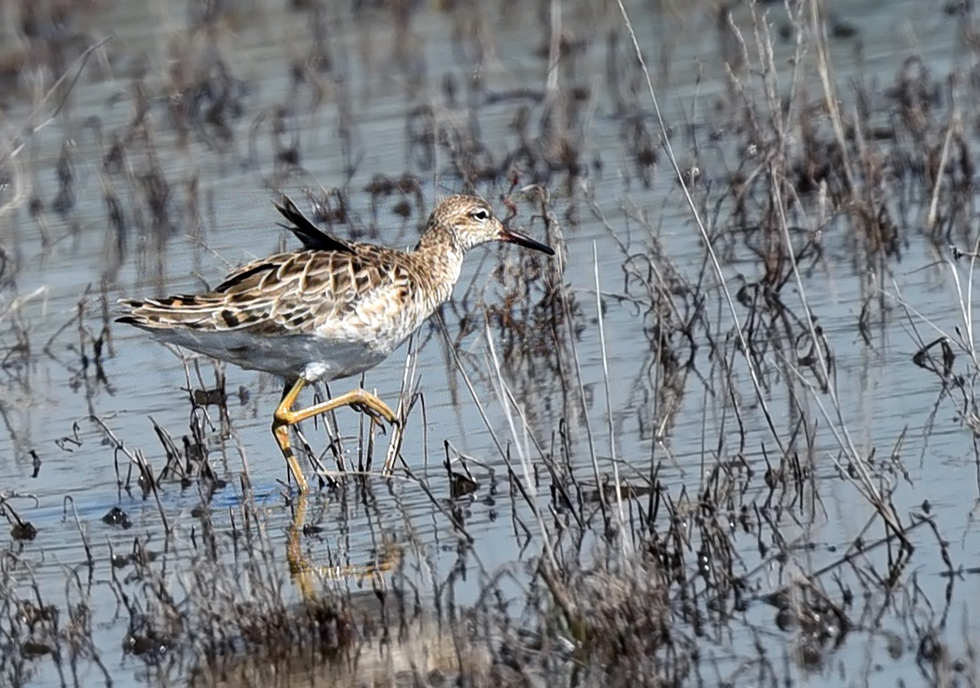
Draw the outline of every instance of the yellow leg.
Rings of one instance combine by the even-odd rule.
[[[303,555],[301,537],[303,527],[305,523],[305,517],[308,495],[302,487],[301,492],[298,496],[291,526],[288,533],[287,550],[287,560],[289,564],[291,574],[297,582],[304,600],[313,600],[315,595],[315,584],[311,574],[312,567],[308,563]],[[307,482],[303,477],[302,486]]]
[[[297,496],[292,523],[289,530],[287,544],[287,559],[291,575],[296,582],[305,601],[310,602],[318,602],[318,588],[325,581],[341,582],[349,578],[357,579],[359,584],[370,575],[373,579],[373,583],[376,588],[383,589],[386,585],[382,574],[394,570],[402,560],[403,550],[400,545],[392,543],[382,543],[380,549],[375,555],[375,559],[364,564],[353,564],[334,566],[320,566],[312,564],[303,553],[302,536],[308,501],[308,493],[301,493]]]
[[[301,377],[291,387],[286,389],[279,405],[274,414],[272,430],[276,440],[301,493],[308,491],[308,483],[290,444],[289,427],[299,422],[344,406],[354,406],[363,408],[371,415],[381,417],[391,423],[397,422],[393,411],[378,397],[362,389],[357,389],[307,408],[293,411],[292,407],[307,382]]]

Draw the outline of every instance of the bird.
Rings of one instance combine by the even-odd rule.
[[[378,396],[358,388],[306,408],[293,409],[303,388],[317,381],[328,382],[358,375],[380,364],[450,298],[468,250],[491,241],[510,243],[554,256],[553,248],[502,224],[485,200],[475,195],[452,195],[440,201],[429,216],[418,244],[410,251],[339,238],[323,231],[304,215],[285,194],[274,206],[288,223],[279,225],[293,232],[303,248],[254,260],[231,271],[215,289],[201,293],[118,301],[128,312],[116,320],[148,332],[156,339],[244,368],[271,373],[284,379],[283,395],[273,414],[272,433],[301,494],[309,491],[308,483],[290,444],[290,426],[343,406],[355,406],[380,421],[397,422],[396,414]]]

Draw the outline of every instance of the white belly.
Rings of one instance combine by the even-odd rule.
[[[329,381],[357,375],[381,363],[391,351],[373,349],[362,341],[325,340],[311,335],[293,335],[269,338],[251,335],[241,331],[199,332],[184,330],[158,330],[152,332],[160,339],[233,364],[243,368],[267,372],[289,379],[303,377],[309,381],[322,380]]]

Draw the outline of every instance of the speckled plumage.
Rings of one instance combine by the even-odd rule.
[[[131,312],[119,320],[142,328],[162,340],[247,368],[274,373],[289,379],[301,378],[331,380],[355,375],[378,364],[422,324],[438,305],[447,300],[458,277],[466,249],[497,238],[505,231],[483,199],[459,195],[444,199],[431,215],[419,245],[410,252],[364,243],[348,242],[323,234],[299,212],[290,200],[276,206],[309,248],[256,260],[235,270],[212,292],[155,299],[121,301]]]
[[[231,272],[217,288],[207,293],[140,300],[121,300],[130,312],[117,320],[144,329],[159,339],[238,365],[283,376],[287,382],[287,393],[275,416],[288,426],[299,420],[289,408],[304,384],[318,379],[333,380],[356,375],[379,364],[448,299],[459,276],[465,251],[488,241],[505,241],[553,254],[550,248],[503,226],[487,203],[476,196],[456,195],[442,200],[430,216],[419,244],[410,252],[371,244],[347,241],[325,234],[304,217],[289,198],[276,206],[305,248],[253,261]],[[369,405],[385,417],[394,416],[381,401],[372,396]],[[286,456],[289,443],[278,436]],[[301,474],[296,476],[302,488],[306,486]],[[287,454],[294,475],[298,469]]]

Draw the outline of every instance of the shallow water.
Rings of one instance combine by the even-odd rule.
[[[234,135],[224,142],[205,118],[182,137],[168,117],[165,94],[173,40],[187,40],[184,9],[109,4],[76,30],[107,43],[90,57],[64,108],[51,121],[52,101],[31,99],[28,73],[4,98],[0,146],[27,145],[14,156],[0,148],[5,168],[0,234],[8,261],[4,277],[5,350],[23,333],[30,353],[7,356],[0,483],[18,514],[39,528],[36,540],[6,544],[19,562],[5,570],[22,589],[36,581],[46,600],[66,601],[66,571],[87,571],[83,538],[92,547],[97,581],[109,578],[108,551],[130,551],[136,538],[150,550],[166,548],[170,575],[181,581],[198,545],[202,497],[196,488],[164,483],[159,503],[118,489],[113,453],[92,414],[158,469],[166,460],[150,418],[180,441],[191,413],[182,359],[135,330],[113,324],[102,385],[79,357],[78,303],[88,288],[83,325],[99,336],[101,283],[113,315],[117,298],[192,291],[218,282],[227,268],[278,249],[283,240],[271,203],[279,189],[300,200],[304,188],[350,187],[352,226],[377,228],[376,240],[407,247],[438,197],[462,188],[441,149],[434,171],[422,169],[407,141],[406,111],[419,104],[445,103],[440,83],[453,76],[462,102],[475,67],[461,55],[478,43],[453,44],[451,16],[426,5],[417,10],[405,55],[396,55],[396,33],[388,13],[329,8],[332,73],[320,72],[318,83],[291,84],[290,65],[311,51],[311,15],[256,0],[221,23],[217,42],[232,69],[241,110],[224,113]],[[655,239],[686,278],[697,283],[704,259],[703,244],[662,155],[645,188],[634,165],[605,78],[604,38],[620,21],[615,10],[593,15],[586,4],[564,8],[567,30],[592,47],[563,65],[591,95],[582,105],[584,178],[570,192],[560,172],[550,179],[554,205],[567,246],[563,277],[580,305],[583,329],[575,350],[589,405],[569,423],[575,471],[591,479],[588,423],[601,469],[640,484],[660,461],[658,478],[674,494],[698,492],[710,465],[738,454],[760,475],[773,451],[772,436],[738,361],[740,424],[719,390],[720,371],[707,343],[701,342],[678,409],[662,438],[653,433],[651,350],[640,311],[624,299],[624,241],[634,254]],[[445,322],[451,339],[460,332],[460,313],[474,313],[477,324],[458,347],[488,419],[485,424],[451,360],[439,328],[422,328],[417,368],[424,401],[408,422],[401,455],[433,496],[403,474],[316,495],[306,518],[324,529],[303,542],[323,563],[365,565],[395,542],[419,581],[444,580],[461,561],[473,571],[456,579],[456,601],[471,604],[494,571],[512,571],[515,601],[527,585],[527,563],[541,553],[540,541],[518,535],[517,517],[540,534],[530,510],[507,498],[506,466],[493,438],[533,461],[537,454],[525,432],[551,448],[561,420],[578,405],[562,403],[560,380],[527,373],[504,377],[524,403],[528,429],[512,432],[495,386],[482,313],[508,291],[491,274],[498,265],[518,260],[516,247],[480,249],[468,262]],[[874,454],[885,467],[875,480],[898,484],[892,499],[903,520],[926,505],[955,567],[971,568],[978,546],[973,521],[978,485],[975,441],[933,376],[913,366],[916,326],[926,342],[936,337],[921,320],[907,319],[891,295],[947,333],[959,324],[951,275],[924,231],[905,226],[902,256],[874,278],[890,311],[873,315],[868,346],[857,325],[868,281],[843,218],[824,228],[823,256],[805,275],[806,300],[832,346],[841,417],[857,451]],[[924,526],[909,533],[916,550],[879,618],[858,618],[851,634],[814,666],[794,662],[794,635],[777,629],[772,607],[750,603],[741,623],[709,631],[702,653],[725,680],[747,685],[738,667],[751,665],[760,641],[793,678],[817,685],[894,681],[917,670],[916,647],[888,645],[910,617],[936,627],[956,653],[978,630],[970,612],[977,592],[974,577],[946,578],[935,533]],[[817,421],[812,500],[780,513],[782,535],[796,537],[795,560],[778,562],[760,552],[758,533],[732,533],[739,561],[759,596],[837,561],[853,539],[883,536],[873,508],[840,473],[848,470],[830,426],[842,431],[830,398],[781,379],[779,354],[771,350],[764,397],[780,437],[792,437],[796,419],[787,389],[792,385]],[[699,9],[680,15],[642,7],[630,11],[652,67],[666,53],[672,66],[656,83],[682,166],[698,164],[705,184],[723,184],[739,155],[725,144],[726,114],[712,105],[727,94],[713,16]],[[243,499],[239,480],[246,471],[277,561],[283,561],[293,513],[283,495],[284,465],[268,429],[281,383],[252,372],[226,368],[230,432],[207,434],[211,466],[230,483],[206,503],[211,528],[226,534]],[[838,88],[859,77],[889,85],[905,57],[916,53],[940,74],[967,59],[955,46],[956,20],[916,3],[867,2],[838,8],[860,35],[831,41]],[[487,61],[479,75],[489,92],[545,87],[548,61],[533,54],[545,36],[536,8],[485,9]],[[154,227],[143,201],[146,187],[105,171],[103,157],[134,115],[132,76],[145,68],[156,91],[149,101],[153,146],[132,145],[124,166],[134,180],[157,168],[171,185],[167,228]],[[129,619],[109,585],[93,586],[93,642],[117,687],[158,683],[162,675],[121,648]],[[514,99],[479,107],[479,135],[497,161],[517,146]],[[373,205],[363,189],[377,174],[397,178],[405,169],[420,176],[423,205],[404,220],[392,212],[398,193]],[[480,487],[472,501],[451,501],[444,469],[445,443],[471,458]],[[269,134],[277,107],[295,108],[280,139],[300,150],[303,171],[277,172]],[[404,347],[366,377],[386,401],[398,399],[407,351]],[[50,209],[59,188],[56,168],[64,147],[70,155],[75,205],[63,216]],[[109,189],[119,197],[127,217],[126,249],[118,255],[103,196]],[[844,587],[881,574],[883,547],[844,567]],[[759,262],[742,247],[722,265],[727,280],[758,278]],[[346,409],[336,415],[351,461],[357,454],[361,417]],[[730,323],[712,272],[704,280],[710,321]],[[60,685],[54,661],[36,659],[30,685]],[[351,108],[354,170],[348,177],[342,135],[345,104]],[[100,518],[115,505],[133,520],[126,530],[105,525]],[[78,670],[81,686],[105,682],[101,670],[89,663]],[[518,220],[536,237],[545,231],[524,204]],[[322,425],[305,425],[312,446],[328,446]],[[757,479],[742,499],[763,501],[769,488]],[[606,342],[603,352],[596,317],[598,280]],[[786,66],[793,44],[778,43],[777,65]],[[163,538],[160,511],[175,525],[172,539]],[[33,218],[25,200],[36,193],[43,210]],[[284,563],[280,574],[289,595],[299,600]],[[203,387],[213,385],[212,365],[202,360]],[[496,357],[504,354],[498,328],[490,327]],[[636,221],[634,207],[648,215],[653,235]],[[610,439],[605,382],[608,378],[614,440]],[[496,201],[507,183],[479,190]],[[735,17],[749,37],[752,21],[743,12]],[[535,494],[543,505],[550,498],[544,480]],[[473,549],[461,547],[461,530],[474,539]],[[609,229],[589,209],[590,193]],[[792,284],[782,292],[787,302],[798,294]],[[19,49],[7,34],[0,49]],[[378,459],[389,439],[379,435]],[[42,462],[36,478],[32,449]]]

